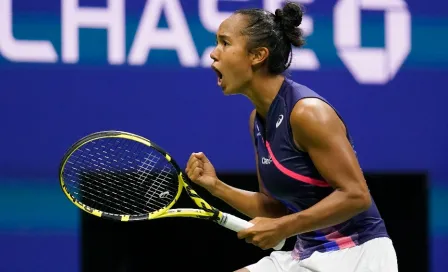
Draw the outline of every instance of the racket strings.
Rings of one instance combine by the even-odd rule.
[[[171,203],[178,190],[178,183],[175,169],[164,159],[160,153],[151,148],[133,141],[124,139],[113,139],[107,138],[89,142],[74,152],[67,162],[64,173],[67,187],[72,194],[78,195],[80,201],[93,208],[111,213],[128,214],[137,214],[148,213],[162,208]]]
[[[98,177],[98,183],[104,186],[96,185],[99,189],[103,188],[103,189],[107,190],[106,184],[105,184],[100,181],[111,182],[111,180],[116,180],[116,173],[111,170],[112,166],[111,165],[106,165],[102,162],[95,160],[94,154],[87,154],[92,157],[90,161],[85,161],[85,163],[92,165],[96,167],[101,165],[101,170],[105,171],[96,173],[97,176],[90,177],[86,176],[88,172],[84,172],[76,173],[80,176],[86,178],[86,183],[89,183],[89,180],[97,180],[94,178]],[[141,196],[140,200],[145,199],[146,194],[140,193],[143,190],[150,190],[146,188],[144,182],[149,176],[153,179],[161,179],[158,177],[154,177],[154,173],[148,172],[144,172],[139,168],[137,173],[138,177],[137,178],[140,182],[134,187],[129,185],[124,182],[122,186],[121,183],[114,184],[123,190],[124,193],[133,194],[137,196]],[[127,181],[131,181],[134,178],[132,173],[127,172],[130,169],[135,170],[135,168],[130,165],[129,169],[123,168],[126,172],[123,173],[125,175],[120,178]],[[169,182],[167,175],[166,177],[165,175],[163,181]],[[86,156],[81,154],[80,156],[86,159]],[[84,167],[80,166],[81,169],[88,170]],[[171,189],[176,189],[175,187],[171,186]],[[106,163],[111,164],[107,160]],[[110,168],[109,169],[104,167],[107,166]],[[164,191],[159,191],[160,194]],[[135,189],[141,189],[141,190],[133,190]],[[73,164],[73,162],[68,162]],[[137,162],[140,160],[136,160]],[[82,183],[79,185],[83,185]],[[170,183],[167,185],[171,185]]]
[[[139,191],[135,191],[128,185],[121,186],[120,184],[112,184],[115,186],[120,189],[121,193],[125,194],[128,196],[135,196],[135,198],[129,198],[130,203],[123,199],[123,205],[116,201],[120,199],[120,195],[112,190],[107,189],[111,184],[111,179],[118,179],[117,175],[113,174],[109,175],[106,172],[102,174],[84,173],[78,173],[78,177],[84,181],[81,183],[77,183],[78,186],[72,186],[72,188],[84,193],[83,197],[93,201],[94,206],[92,207],[95,208],[109,206],[114,203],[121,206],[122,205],[129,208],[128,209],[125,213],[134,212],[137,210],[129,210],[130,207],[128,205],[128,204],[138,210],[146,207],[141,202],[146,201],[143,194],[142,195]],[[100,200],[95,201],[91,198],[89,196],[98,198]],[[119,178],[126,181],[126,176]],[[121,209],[117,208],[118,211],[125,212]],[[163,202],[158,205],[163,207]],[[92,191],[95,187],[98,191]],[[109,192],[114,195],[108,195],[108,191]],[[158,209],[160,207],[153,207],[154,209]],[[107,169],[103,168],[102,170],[108,171]],[[94,180],[96,182],[90,182],[90,180]],[[104,194],[107,198],[102,197]],[[107,202],[98,201],[103,200]]]
[[[121,198],[126,194],[130,196],[133,196],[121,188],[116,188],[124,194],[120,194],[113,190],[107,189],[106,186],[110,187],[109,177],[100,174],[96,175],[89,173],[79,174],[78,178],[82,179],[83,183],[77,183],[77,186],[72,186],[71,190],[75,189],[83,194],[79,198],[83,198],[83,202],[94,208],[109,212],[117,211],[124,214],[131,213],[142,209],[139,201],[131,197],[128,200]],[[89,180],[93,180],[96,182],[89,182]],[[125,210],[121,209],[122,205]],[[114,204],[114,208],[110,206]]]
[[[95,187],[99,191],[95,193],[104,193],[107,195],[109,185],[113,181],[121,179],[125,180],[129,180],[126,176],[122,176],[119,178],[117,178],[117,173],[106,168],[103,166],[106,166],[98,156],[97,152],[95,157],[92,153],[86,153],[93,158],[86,160],[86,156],[82,154],[79,155],[85,160],[82,162],[87,164],[87,166],[99,167],[104,172],[95,172],[95,174],[82,165],[78,160],[74,163],[69,161],[69,163],[75,164],[79,164],[79,168],[81,168],[84,172],[78,172],[78,177],[84,180],[84,182],[78,185],[88,188]],[[113,185],[118,187],[122,193],[128,194],[128,196],[136,195],[137,196],[141,195],[138,190],[136,192],[132,187],[125,183],[124,182],[122,187],[119,183]],[[96,206],[97,204],[104,205],[109,205],[114,202],[111,200],[120,200],[115,197],[111,196],[105,199],[98,194],[94,194],[88,190],[84,190],[80,189],[84,192],[92,196],[95,196],[109,202],[107,204],[102,202],[94,203]],[[141,203],[144,198],[143,196],[139,199]],[[118,195],[117,192],[111,191],[116,196]],[[140,202],[133,201],[132,197],[130,200],[138,204]],[[91,152],[91,151],[88,147],[85,151]],[[124,205],[129,204],[124,200]],[[125,171],[123,174],[129,176]],[[131,159],[128,155],[126,159]],[[110,164],[110,160],[105,162]],[[95,151],[99,148],[94,147]],[[78,150],[82,153],[84,150]],[[89,182],[93,180],[96,182]],[[123,210],[117,209],[121,212]],[[95,205],[93,208],[97,208]],[[122,147],[118,147],[119,149]],[[98,160],[94,159],[97,158]],[[88,198],[87,196],[84,197]],[[135,205],[132,206],[136,207]]]
[[[145,204],[148,204],[145,198],[147,194],[147,193],[143,194],[142,191],[149,191],[152,189],[150,188],[146,188],[143,186],[134,186],[139,188],[136,189],[142,189],[140,190],[134,190],[132,189],[134,188],[127,184],[124,184],[124,186],[121,186],[120,183],[118,183],[113,185],[116,185],[120,190],[121,188],[121,192],[126,193],[129,197],[133,193],[135,193],[136,199],[139,202],[133,201],[142,206],[142,201],[146,201]],[[111,177],[115,177],[114,173],[110,173],[110,175],[109,176],[107,172],[104,172],[104,176],[103,174],[98,174],[99,178],[98,180],[101,184],[102,186],[97,185],[97,187],[101,187],[105,188],[104,183],[101,183],[101,181],[109,182],[110,184],[110,179]],[[132,175],[128,173],[124,173],[125,176],[121,177],[121,179],[129,181],[132,177]],[[166,203],[156,202],[154,203],[159,205],[154,207],[154,209],[158,209],[163,207],[167,204]],[[94,175],[91,179],[96,180]],[[102,170],[108,171],[107,169],[103,168]],[[151,175],[150,173],[145,176]],[[141,177],[139,177],[139,180],[141,180]],[[159,191],[160,194],[163,191]],[[141,181],[139,184],[142,185]],[[109,198],[110,202],[111,198]]]
[[[107,188],[105,185],[110,185],[111,178],[117,180],[116,176],[112,172],[109,176],[106,171],[102,174],[100,173],[96,176],[91,173],[87,174],[80,174],[81,178],[83,178],[87,184],[92,188],[93,185],[96,189]],[[128,198],[133,193],[140,197],[135,200],[132,198],[128,199],[140,206],[146,207],[142,204],[144,199],[143,194],[139,191],[135,191],[129,190],[130,186],[124,183],[125,186],[120,186],[120,183],[113,184],[118,187],[122,193],[127,193]],[[117,193],[113,191],[111,193],[115,194],[115,197],[110,195],[106,198],[101,197],[101,195],[95,194],[89,191],[83,190],[81,191],[86,192],[91,196],[95,196],[110,203],[106,203],[99,201],[95,204],[105,205],[110,204],[111,200],[115,200],[111,203],[118,203]],[[132,203],[129,203],[125,200],[121,200],[123,201],[122,206],[130,206],[127,204],[131,204],[135,208],[140,208]],[[165,206],[165,203],[158,202],[156,207],[153,207],[153,209],[157,209],[161,207]],[[93,180],[98,181],[97,184],[89,182],[89,180]],[[123,176],[119,179],[130,180],[124,176]],[[104,192],[107,196],[108,189],[105,189]],[[80,183],[80,185],[85,187],[85,183]],[[107,171],[104,167],[101,169]],[[128,173],[124,173],[125,175],[129,175]],[[139,188],[144,190],[147,188]],[[120,211],[124,210],[118,209]]]
[[[166,187],[163,181],[167,181],[169,173],[171,172],[165,170],[170,170],[168,169],[170,168],[165,165],[164,167],[158,174],[154,181],[148,189],[145,194],[145,196],[150,194],[150,196],[146,203],[147,205],[158,201],[154,197],[158,192],[159,196],[166,193]],[[162,177],[162,173],[164,174]]]

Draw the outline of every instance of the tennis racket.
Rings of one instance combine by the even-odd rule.
[[[102,218],[119,221],[131,221],[148,220],[172,217],[189,217],[210,220],[226,228],[236,232],[250,227],[254,224],[230,214],[222,212],[211,206],[195,192],[187,182],[188,178],[182,172],[173,158],[159,146],[149,140],[137,135],[120,131],[103,131],[91,134],[81,139],[72,145],[63,157],[59,170],[60,185],[67,198],[83,211]],[[198,208],[171,209],[179,198],[183,188]],[[274,249],[280,250],[283,246],[286,240],[282,240]]]

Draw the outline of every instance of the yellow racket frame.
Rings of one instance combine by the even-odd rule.
[[[103,131],[105,132],[95,133],[90,135],[80,140],[72,146],[69,152],[65,155],[60,167],[59,175],[60,185],[67,198],[80,209],[95,216],[126,222],[127,221],[140,220],[144,219],[148,220],[160,218],[177,217],[190,217],[207,219],[208,218],[214,221],[218,221],[222,220],[222,212],[214,208],[203,199],[186,183],[180,170],[177,164],[168,153],[153,143],[149,140],[137,135],[131,133],[119,131]],[[88,206],[77,200],[67,189],[63,175],[63,171],[68,160],[74,152],[86,144],[92,141],[103,138],[121,138],[135,141],[155,149],[164,155],[167,160],[175,167],[178,172],[178,188],[177,193],[172,202],[163,208],[147,214],[144,217],[140,216],[135,216],[128,214],[112,214],[101,211]],[[183,187],[194,203],[201,209],[170,209],[178,200],[182,192]]]
[[[236,232],[254,225],[247,221],[227,213],[223,213],[210,205],[195,192],[187,183],[178,165],[172,157],[160,147],[153,143],[149,140],[140,136],[131,133],[119,131],[104,131],[91,134],[81,139],[71,147],[64,157],[60,166],[59,174],[60,184],[63,191],[69,200],[82,210],[95,216],[108,219],[116,220],[124,222],[142,220],[149,220],[161,218],[178,217],[191,217],[211,220],[226,228]],[[68,160],[73,153],[82,146],[90,142],[102,138],[120,138],[132,140],[143,144],[153,148],[160,152],[174,167],[178,173],[178,191],[172,202],[163,208],[150,213],[141,215],[119,214],[114,214],[108,213],[95,209],[84,204],[79,201],[72,195],[67,190],[63,176],[65,166]],[[170,209],[178,200],[183,188],[199,209],[188,208]],[[280,250],[286,242],[284,238],[279,244],[274,247],[275,250]]]

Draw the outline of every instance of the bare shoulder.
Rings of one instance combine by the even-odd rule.
[[[301,148],[305,148],[310,145],[322,143],[323,139],[327,138],[331,135],[345,135],[345,126],[335,111],[329,104],[318,98],[305,98],[297,102],[292,111],[290,117],[290,121],[295,141]]]
[[[298,101],[292,110],[290,118],[293,123],[297,123],[306,125],[309,124],[318,123],[324,125],[335,120],[335,119],[339,119],[332,107],[325,102],[320,99],[316,98],[305,98]]]

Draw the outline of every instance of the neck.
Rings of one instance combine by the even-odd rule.
[[[257,112],[261,117],[266,118],[267,113],[272,103],[279,91],[284,80],[284,75],[277,75],[268,77],[264,76],[263,78],[258,77],[254,77],[250,85],[250,86],[244,94],[246,96],[250,99],[254,106]]]

